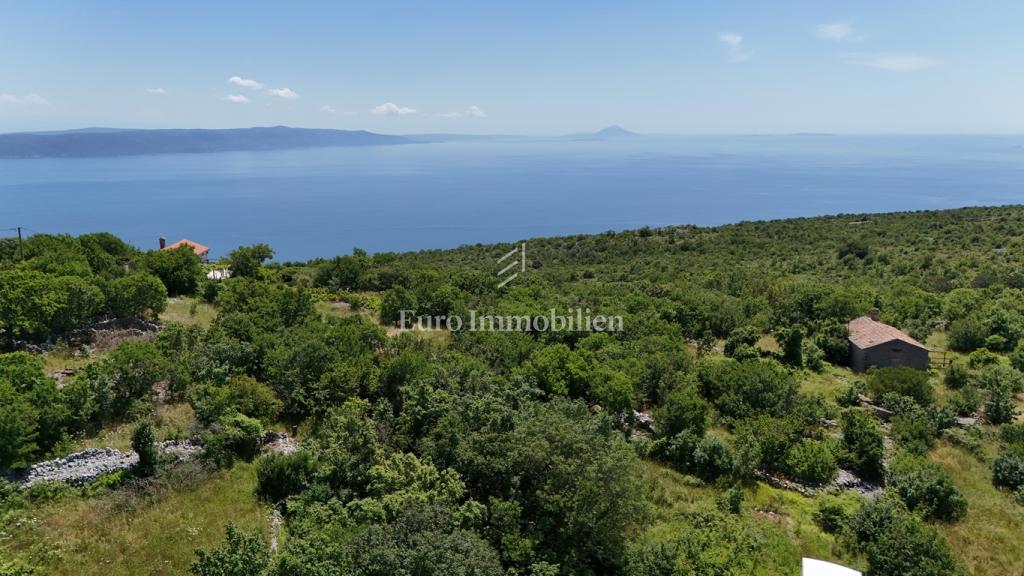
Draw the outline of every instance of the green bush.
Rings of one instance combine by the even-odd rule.
[[[985,340],[989,335],[989,328],[976,316],[968,316],[970,317],[954,320],[950,325],[948,331],[948,337],[949,347],[953,350],[961,352],[970,352],[984,346]]]
[[[136,473],[140,476],[145,477],[151,476],[155,473],[158,459],[158,454],[155,442],[155,438],[151,424],[147,421],[141,421],[134,428],[131,437],[132,450],[138,454],[139,459],[135,469]]]
[[[1011,448],[1002,451],[993,464],[993,483],[995,486],[1015,490],[1024,485],[1024,450]]]
[[[257,494],[263,499],[272,503],[279,502],[306,489],[312,480],[316,471],[316,466],[310,454],[304,450],[288,454],[270,454],[259,459],[256,464],[257,484]]]
[[[900,497],[910,510],[919,512],[927,518],[953,522],[963,517],[967,510],[967,501],[955,486],[950,477],[939,464],[931,462],[924,458],[911,456],[900,456],[892,462],[887,472],[887,486]]]
[[[933,447],[938,434],[938,429],[931,415],[919,409],[892,417],[890,421],[890,435],[897,444],[906,450],[917,455],[924,455]]]
[[[275,421],[281,410],[281,404],[270,387],[249,376],[242,375],[230,377],[223,385],[208,384],[196,387],[190,394],[190,400],[198,420],[206,425],[215,422],[232,413],[237,413],[257,419],[268,424]]]
[[[829,495],[823,495],[817,499],[818,506],[816,510],[813,514],[813,520],[824,532],[831,534],[840,534],[845,530],[850,518],[850,514],[846,507],[837,497]]]
[[[884,431],[873,415],[861,409],[851,408],[843,412],[841,416],[841,426],[843,434],[843,450],[840,458],[844,466],[869,479],[880,479],[882,475],[882,460],[884,452]]]
[[[660,407],[654,412],[654,420],[659,435],[666,437],[671,437],[685,430],[689,431],[698,436],[703,436],[707,425],[709,405],[700,395],[695,386],[691,384],[684,384],[671,392]]]
[[[964,387],[969,383],[970,377],[970,371],[962,362],[952,362],[946,369],[944,375],[944,382],[947,387],[954,390],[960,389]]]
[[[989,423],[997,425],[1012,422],[1017,415],[1015,396],[1011,388],[1004,385],[992,390],[985,405],[985,418]]]
[[[1005,424],[1000,427],[999,431],[1000,439],[1004,442],[1024,448],[1024,423],[1019,424]]]
[[[239,414],[231,414],[214,425],[213,430],[207,441],[204,455],[206,459],[221,468],[232,467],[236,456],[250,462],[258,455],[261,445],[264,429],[258,420]]]
[[[730,473],[733,466],[733,457],[731,449],[725,441],[716,435],[708,435],[698,442],[693,454],[693,473],[707,481],[711,481]]]
[[[786,467],[788,472],[797,479],[814,484],[824,484],[832,481],[838,473],[838,466],[834,455],[827,442],[806,439],[790,449],[786,459]]]
[[[909,512],[901,500],[894,496],[884,495],[873,500],[865,501],[849,520],[849,533],[856,547],[866,554],[870,568],[868,574],[882,576],[953,576],[963,574],[962,568],[958,565],[945,541],[934,528],[928,525],[916,515]]]
[[[262,576],[270,565],[270,551],[258,530],[250,533],[241,532],[233,523],[226,526],[226,541],[223,547],[211,551],[195,550],[197,558],[190,567],[190,571],[193,576]]]
[[[867,380],[867,387],[873,398],[880,399],[888,393],[895,393],[909,397],[922,406],[930,405],[933,401],[933,391],[927,373],[908,367],[903,366],[899,367],[891,367],[874,370]]]

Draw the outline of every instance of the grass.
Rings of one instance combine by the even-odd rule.
[[[805,371],[800,381],[801,392],[812,395],[818,395],[834,403],[839,392],[848,384],[861,378],[847,368],[826,365],[826,371],[819,373]]]
[[[193,410],[187,402],[157,406],[153,417],[154,431],[157,441],[189,437],[195,418]],[[72,451],[78,451],[92,447],[109,447],[124,451],[131,450],[131,435],[135,422],[125,422],[111,427],[105,428],[96,435],[80,439],[74,443]]]
[[[205,329],[211,325],[217,314],[215,307],[196,298],[184,297],[168,298],[167,308],[159,317],[165,323],[176,323],[199,326]]]
[[[19,517],[13,520],[21,528],[0,533],[0,556],[9,556],[40,567],[39,573],[54,576],[167,576],[185,574],[194,558],[194,549],[219,546],[223,541],[225,523],[233,522],[244,530],[258,529],[267,535],[269,508],[259,503],[254,495],[255,465],[242,463],[229,470],[208,475],[187,466],[178,468],[166,479],[145,492],[123,488],[89,499],[67,496],[17,512]]]
[[[810,557],[830,561],[860,569],[866,568],[863,559],[852,556],[838,544],[833,536],[822,531],[813,521],[813,514],[817,507],[816,500],[794,492],[781,490],[759,483],[745,489],[742,516],[751,528],[760,531],[762,545],[758,566],[769,568],[771,574],[799,574],[801,557]],[[655,502],[662,517],[668,519],[673,511],[689,511],[715,507],[716,491],[693,477],[684,475],[653,462],[645,462],[645,475],[655,486]],[[859,497],[854,494],[844,494],[842,498],[852,505]]]
[[[989,461],[982,462],[963,449],[942,442],[929,456],[941,465],[951,476],[954,483],[967,499],[969,504],[967,516],[954,524],[942,524],[938,527],[970,574],[982,576],[1001,576],[1009,574],[1024,574],[1024,548],[1020,544],[1021,531],[1024,526],[1024,506],[1016,503],[1010,494],[996,489],[991,482],[991,465]]]

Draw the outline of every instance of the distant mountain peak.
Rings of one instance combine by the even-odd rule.
[[[605,137],[637,136],[640,134],[628,130],[618,125],[611,125],[595,133],[596,136]]]

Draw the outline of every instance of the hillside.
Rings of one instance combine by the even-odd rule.
[[[826,559],[882,576],[998,575],[1024,573],[1024,553],[1016,544],[1024,534],[1024,206],[926,212],[846,215],[705,227],[680,226],[551,238],[399,254],[362,252],[312,262],[276,263],[268,245],[240,247],[224,259],[234,277],[213,283],[190,250],[142,252],[107,234],[29,237],[22,262],[15,239],[0,239],[0,346],[27,350],[0,354],[0,415],[5,423],[0,463],[18,472],[39,461],[99,446],[153,455],[151,464],[102,476],[81,486],[0,484],[0,541],[0,574],[35,567],[39,573],[134,574],[144,564],[159,574],[217,574],[234,564],[258,575],[427,573],[502,576],[716,574],[797,575],[801,556]],[[927,371],[890,367],[857,374],[849,369],[846,322],[871,312],[933,349]],[[622,318],[622,330],[446,329],[443,321],[423,330],[400,330],[403,313],[433,318],[539,318],[557,314]],[[161,329],[102,330],[95,320],[111,316],[149,318]],[[201,450],[187,462],[167,452],[168,440]],[[512,254],[519,275],[500,288],[502,271]]]

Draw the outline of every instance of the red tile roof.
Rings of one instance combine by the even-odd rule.
[[[188,246],[192,248],[196,254],[201,256],[204,254],[209,252],[209,248],[205,246],[187,239],[183,239],[167,246],[163,249],[170,250],[184,246]]]
[[[848,324],[849,340],[859,348],[864,349],[895,340],[899,340],[918,347],[927,349],[927,347],[893,326],[874,320],[869,316],[864,316],[853,320]]]

